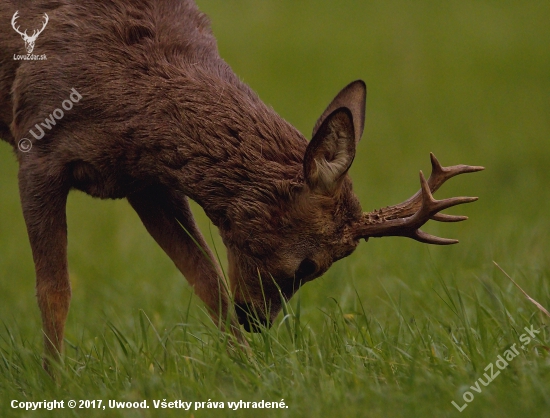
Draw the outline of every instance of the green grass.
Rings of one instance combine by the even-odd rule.
[[[0,416],[148,416],[431,417],[550,417],[550,364],[548,320],[493,264],[495,260],[538,302],[550,309],[550,169],[550,48],[550,2],[488,1],[411,2],[399,1],[204,1],[198,5],[211,16],[222,56],[271,106],[308,136],[318,115],[339,89],[355,78],[365,79],[369,89],[366,129],[350,174],[365,211],[403,201],[418,189],[418,170],[429,171],[429,151],[433,151],[444,165],[462,163],[487,166],[485,172],[453,178],[436,196],[475,195],[480,201],[451,211],[471,217],[463,224],[428,224],[426,231],[461,240],[458,246],[434,247],[399,238],[371,239],[351,256],[335,264],[327,274],[302,288],[270,331],[248,336],[252,351],[251,359],[227,347],[227,338],[214,328],[204,307],[169,260],[148,235],[126,201],[97,201],[76,192],[69,198],[69,257],[73,296],[66,334],[66,357],[58,387],[41,370],[41,328],[34,295],[34,270],[18,199],[15,162],[6,143],[0,145]],[[130,401],[148,400],[151,410],[95,410],[19,411],[10,408],[11,399],[25,401],[87,399]],[[153,399],[194,401],[281,401],[289,408],[276,410],[154,410]],[[498,359],[531,326],[542,331],[479,395],[468,388],[485,373],[484,368]],[[194,207],[202,229],[223,256],[222,242],[199,208]],[[468,389],[476,397],[461,414],[450,403],[463,404],[462,395]]]

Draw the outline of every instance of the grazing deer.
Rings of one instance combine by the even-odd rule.
[[[36,49],[48,55],[46,61],[16,61],[11,57],[20,47],[20,38],[9,24],[16,8],[7,1],[0,3],[0,137],[13,146],[19,165],[20,196],[36,269],[36,291],[44,329],[46,355],[55,357],[60,353],[71,294],[67,264],[66,199],[71,188],[101,199],[127,199],[149,232],[175,264],[223,327],[226,317],[237,335],[240,329],[234,314],[247,331],[255,331],[260,323],[269,326],[280,310],[283,299],[290,299],[300,286],[322,275],[336,261],[351,254],[363,238],[401,235],[429,244],[452,244],[458,242],[429,235],[418,229],[430,219],[446,222],[463,221],[466,217],[440,214],[445,208],[477,200],[468,196],[436,200],[431,195],[450,177],[484,169],[465,165],[442,167],[432,154],[432,173],[428,180],[420,173],[421,190],[405,202],[364,214],[347,175],[364,127],[366,88],[362,80],[351,83],[338,94],[315,124],[311,142],[267,106],[232,71],[220,57],[208,20],[191,0],[149,0],[73,2],[58,0],[17,2],[23,16],[50,15],[50,26],[36,42]],[[194,220],[187,199],[197,201],[218,229],[228,250],[228,285]],[[82,96],[40,140],[31,141],[30,131],[67,100],[73,90]],[[31,142],[24,147],[17,147],[23,139]]]

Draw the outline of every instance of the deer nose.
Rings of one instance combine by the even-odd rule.
[[[246,303],[236,303],[235,308],[239,322],[244,328],[248,332],[252,332],[259,333],[263,327],[270,327],[270,320],[267,318],[260,312],[256,309],[251,308],[251,306],[245,302]]]

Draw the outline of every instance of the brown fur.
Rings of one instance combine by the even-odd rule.
[[[365,88],[362,82],[352,83],[338,95],[316,124],[311,143],[263,102],[231,70],[219,56],[207,17],[189,0],[151,0],[71,2],[67,0],[51,1],[3,1],[0,5],[0,136],[13,146],[20,166],[19,179],[22,205],[36,267],[38,301],[42,314],[47,352],[53,356],[61,351],[64,325],[69,306],[70,290],[66,259],[67,243],[65,204],[68,192],[74,188],[103,199],[127,198],[159,245],[165,250],[215,316],[221,319],[232,313],[231,297],[218,267],[192,217],[187,198],[197,201],[220,231],[228,250],[230,288],[240,320],[247,329],[255,328],[246,314],[255,310],[261,322],[270,323],[280,310],[282,296],[289,299],[300,285],[321,275],[333,262],[353,252],[361,236],[352,231],[364,218],[347,173],[364,126]],[[31,152],[21,152],[16,144],[67,98],[74,87],[83,97],[42,139],[33,141]],[[22,39],[8,24],[17,9],[21,26],[32,28],[48,13],[49,24],[37,39],[34,54],[47,54],[47,61],[15,61],[12,55],[24,53]],[[236,321],[232,330],[238,334]]]

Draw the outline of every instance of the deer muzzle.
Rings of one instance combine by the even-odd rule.
[[[265,317],[265,315],[252,306],[245,302],[243,303],[235,303],[235,309],[239,323],[242,325],[247,332],[252,332],[256,333],[261,332],[262,328],[269,328],[271,325],[271,320]]]

